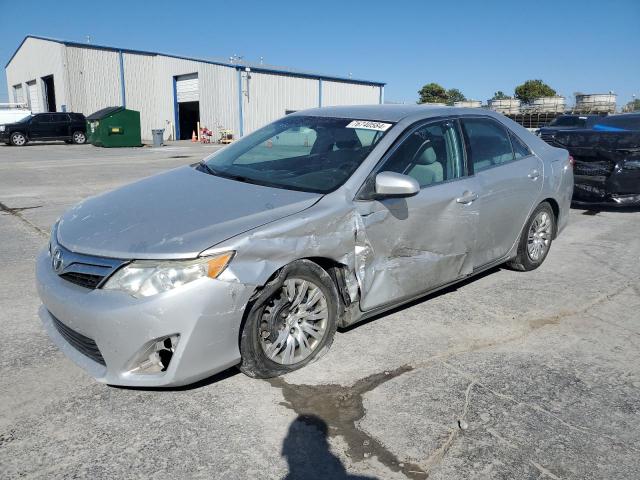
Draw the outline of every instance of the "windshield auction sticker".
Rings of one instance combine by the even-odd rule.
[[[379,122],[359,120],[354,120],[347,125],[346,128],[350,128],[365,129],[380,131],[385,131],[392,126],[392,124]]]

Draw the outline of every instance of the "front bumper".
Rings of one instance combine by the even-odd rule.
[[[43,304],[39,313],[46,331],[63,353],[100,382],[116,385],[146,387],[178,386],[192,383],[237,364],[240,360],[238,341],[242,315],[255,287],[234,282],[204,278],[168,292],[137,300],[124,292],[86,289],[61,278],[52,270],[49,253],[45,250],[37,257],[36,274],[38,291]],[[165,372],[145,374],[132,372],[132,363],[153,340],[175,334],[179,335],[179,343]],[[83,354],[64,338],[56,327],[53,316],[70,329],[94,341],[104,360],[104,365]]]

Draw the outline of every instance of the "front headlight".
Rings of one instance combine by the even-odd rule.
[[[4,132],[5,130],[5,125],[0,125],[0,132]]]
[[[204,277],[217,278],[225,269],[233,257],[235,252],[226,252],[213,256],[205,257],[194,260],[182,261],[135,261],[119,270],[108,280],[102,289],[123,291],[137,298],[146,297],[168,291]]]

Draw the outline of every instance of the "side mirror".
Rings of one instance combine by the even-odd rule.
[[[377,174],[375,180],[375,192],[377,197],[407,197],[415,195],[420,192],[420,185],[415,179],[407,175],[386,171]]]

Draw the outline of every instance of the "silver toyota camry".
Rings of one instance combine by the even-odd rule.
[[[252,377],[271,377],[298,369],[320,357],[330,347],[336,330],[501,264],[527,272],[543,263],[553,240],[567,224],[573,184],[572,166],[567,151],[551,147],[506,117],[485,110],[395,105],[321,108],[294,113],[268,125],[197,163],[159,174],[84,201],[67,211],[53,227],[49,246],[37,259],[37,284],[43,304],[39,314],[48,333],[65,354],[102,383],[135,386],[174,386],[193,382],[235,365]]]

